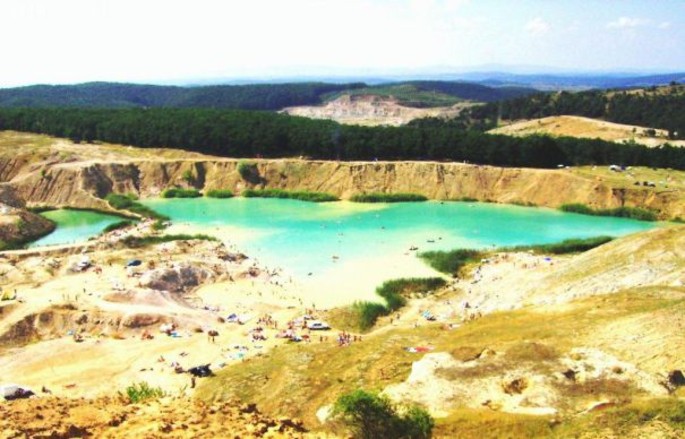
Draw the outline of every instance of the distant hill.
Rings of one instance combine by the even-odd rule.
[[[205,108],[228,108],[258,110],[277,110],[287,106],[321,103],[320,95],[346,89],[355,89],[366,84],[340,84],[306,83],[235,85],[227,85],[191,87],[145,85],[95,82],[75,85],[38,85],[16,88],[0,89],[0,107],[60,107],[105,108],[163,107],[186,108],[192,107]]]
[[[685,146],[685,141],[679,140],[669,140],[667,131],[645,127],[621,124],[595,119],[576,116],[562,115],[564,116],[551,116],[539,119],[520,121],[488,131],[488,133],[516,136],[549,135],[558,137],[567,136],[580,138],[599,139],[607,141],[622,143],[633,142],[647,146],[656,147],[668,143],[673,146]]]
[[[516,74],[500,72],[468,72],[470,73],[435,75],[434,78],[443,81],[466,81],[493,87],[514,86],[533,88],[541,90],[573,90],[604,89],[646,87],[666,85],[672,82],[685,82],[685,72],[668,73],[649,75],[638,75],[614,73],[600,74]]]
[[[407,81],[390,83],[339,91],[327,95],[328,101],[344,95],[372,95],[396,99],[398,103],[405,106],[422,108],[427,107],[449,106],[465,100],[477,102],[495,102],[508,99],[525,96],[538,92],[536,89],[521,87],[493,87],[467,82],[439,81]]]
[[[462,100],[489,102],[530,94],[535,90],[516,88],[496,88],[476,84],[434,81],[414,81],[403,83],[396,83],[370,87],[363,83],[334,84],[313,82],[297,83],[235,85],[221,85],[189,87],[127,84],[99,82],[71,85],[38,85],[16,88],[0,89],[0,107],[43,107],[116,108],[156,107],[183,108],[222,108],[256,110],[279,110],[290,106],[322,104],[330,96],[345,94],[398,94],[398,100],[411,106],[424,107],[452,104]]]
[[[552,116],[573,115],[605,120],[618,123],[665,130],[670,139],[685,139],[685,85],[675,84],[667,86],[605,91],[596,90],[572,93],[567,91],[537,94],[472,108],[467,116],[485,126],[491,126],[502,120],[529,120]]]

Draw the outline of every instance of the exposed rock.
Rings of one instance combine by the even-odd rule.
[[[135,328],[144,327],[157,324],[168,319],[164,316],[156,314],[144,314],[135,314],[127,316],[121,321],[122,326],[129,328]]]
[[[516,379],[502,383],[502,387],[504,392],[510,395],[517,394],[521,394],[528,386],[528,381],[524,378],[516,378]]]
[[[27,242],[36,239],[49,233],[54,230],[55,226],[52,222],[41,216],[28,211],[21,207],[14,207],[23,205],[23,200],[10,196],[6,197],[10,204],[5,203],[0,200],[0,242],[0,251],[3,246],[2,242],[10,244]],[[2,191],[6,186],[0,184],[0,191]],[[6,191],[5,194],[12,194],[12,190]]]
[[[161,268],[146,272],[141,277],[141,285],[155,290],[179,293],[199,285],[207,279],[213,274],[207,269],[197,267],[187,263],[182,263],[175,267],[169,268]]]
[[[318,119],[330,119],[345,124],[374,125],[390,125],[397,126],[405,124],[414,119],[429,117],[454,117],[463,109],[471,105],[470,103],[460,103],[450,107],[426,108],[417,108],[400,105],[395,98],[375,95],[343,95],[321,106],[300,106],[287,108],[281,111],[289,114]]]
[[[20,209],[25,208],[25,202],[19,195],[17,190],[13,187],[7,184],[0,184],[0,206],[3,204],[9,206],[9,207],[20,208]]]

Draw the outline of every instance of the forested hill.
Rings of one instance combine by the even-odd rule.
[[[144,85],[98,82],[73,85],[39,85],[15,88],[0,89],[0,107],[33,107],[124,108],[147,107],[240,109],[253,110],[278,110],[289,106],[321,104],[327,97],[348,93],[382,94],[389,90],[408,102],[420,106],[430,106],[437,102],[452,102],[465,99],[482,102],[491,102],[532,93],[533,89],[508,87],[498,88],[463,82],[431,81],[415,81],[370,87],[363,83],[336,84],[315,82],[274,84],[229,85],[190,87]],[[437,94],[444,99],[435,99]]]
[[[178,107],[231,108],[257,110],[277,110],[287,106],[319,104],[323,94],[346,89],[355,89],[366,85],[361,83],[345,84],[307,83],[232,85],[193,87],[163,86],[95,82],[75,85],[38,85],[18,88],[0,89],[0,107],[62,107],[103,108],[164,107]]]
[[[22,108],[18,109],[0,109],[0,130],[13,130],[48,134],[80,141],[98,140],[144,147],[173,147],[225,157],[282,157],[305,156],[318,159],[351,160],[445,160],[504,166],[552,168],[560,164],[573,165],[638,165],[663,168],[685,169],[685,148],[666,146],[650,148],[635,144],[618,144],[595,139],[557,138],[541,136],[513,137],[468,131],[446,124],[424,124],[396,127],[368,127],[340,125],[332,121],[309,119],[268,112],[204,109],[37,109]]]
[[[464,100],[476,102],[495,102],[533,94],[538,92],[533,88],[507,86],[499,87],[492,87],[474,83],[453,81],[444,81],[412,80],[414,81],[396,82],[344,90],[327,95],[326,99],[333,99],[343,94],[356,95],[375,95],[395,99],[402,105],[412,107],[429,107],[448,106]]]
[[[648,89],[571,92],[541,93],[487,105],[472,109],[470,115],[474,120],[493,122],[499,119],[511,120],[532,119],[558,115],[574,115],[602,119],[613,122],[668,130],[672,139],[685,139],[685,85],[674,84],[667,86],[646,88]]]

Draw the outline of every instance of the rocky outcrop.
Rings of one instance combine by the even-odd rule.
[[[463,102],[450,107],[417,108],[401,105],[395,98],[388,98],[376,95],[343,95],[338,98],[320,106],[301,106],[285,108],[282,112],[293,115],[317,119],[330,119],[344,124],[367,125],[391,125],[396,126],[403,125],[417,118],[436,117],[443,117],[448,118],[455,117],[464,108],[473,104]]]
[[[0,184],[0,203],[1,203],[9,207],[18,208],[24,208],[25,204],[24,200],[20,197],[15,188],[8,184]]]
[[[147,272],[141,276],[141,285],[154,290],[174,292],[183,292],[200,284],[212,275],[208,270],[191,265],[187,263],[183,263],[176,267],[170,268],[161,268]]]
[[[10,247],[36,239],[54,230],[55,226],[52,222],[41,216],[30,212],[24,209],[25,204],[23,199],[19,197],[17,191],[9,185],[0,185],[0,250],[6,247]]]

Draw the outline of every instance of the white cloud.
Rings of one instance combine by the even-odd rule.
[[[550,29],[550,25],[540,17],[536,17],[528,22],[525,26],[525,30],[531,34],[535,35],[539,35],[547,33]]]
[[[671,23],[669,22],[663,22],[658,25],[658,28],[663,29],[669,29],[671,27]]]
[[[650,21],[645,19],[626,17],[624,16],[619,18],[615,21],[610,22],[607,24],[607,28],[632,28],[646,25],[650,23]]]

